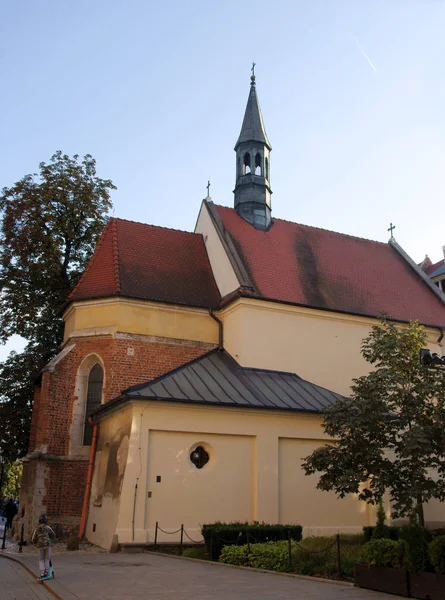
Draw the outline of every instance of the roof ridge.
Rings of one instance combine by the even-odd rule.
[[[331,230],[325,228],[308,225],[292,221],[285,219],[272,217],[272,221],[279,221],[291,224],[310,229],[322,231],[345,237],[374,243],[379,244],[384,246],[388,246],[388,242],[381,242],[379,241],[344,233]],[[235,212],[235,209],[229,206],[219,205],[214,205],[225,209],[229,209]]]
[[[116,285],[116,290],[119,295],[121,292],[120,274],[119,267],[119,257],[118,236],[116,219],[113,218],[112,223],[113,247],[113,265],[114,277]]]
[[[88,261],[86,267],[77,283],[71,291],[65,303],[65,305],[72,299],[76,290],[87,276],[91,270],[98,256],[100,247],[103,245],[105,237],[109,227],[112,227],[113,217],[109,217],[101,234],[100,235],[96,245],[93,252]]]
[[[201,234],[193,232],[175,228],[152,224],[148,223],[144,223],[139,221],[117,217],[112,217],[113,220],[117,222],[117,221],[126,223],[130,223],[154,228],[161,229],[169,231],[175,231],[196,236],[200,236]]]

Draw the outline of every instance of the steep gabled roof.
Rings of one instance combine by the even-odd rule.
[[[432,268],[428,274],[430,278],[432,278],[445,274],[445,261],[443,260],[432,266]]]
[[[202,235],[112,218],[107,224],[85,272],[70,297],[70,301],[119,296],[200,307],[210,308],[218,306],[220,298],[210,265]]]
[[[215,206],[225,230],[223,234],[230,236],[237,253],[244,265],[258,297],[320,309],[377,317],[384,313],[393,319],[403,321],[416,320],[426,325],[445,326],[445,305],[415,270],[416,265],[405,260],[394,244],[386,244],[276,219],[268,231],[257,230],[239,216],[235,210],[227,207]]]
[[[279,410],[313,413],[319,413],[336,402],[341,396],[336,393],[302,379],[294,373],[242,367],[230,354],[223,350],[214,350],[204,356],[194,360],[150,382],[133,386],[124,391],[121,396],[103,405],[95,414],[99,415],[112,409],[116,406],[130,400],[156,400],[196,404]]]

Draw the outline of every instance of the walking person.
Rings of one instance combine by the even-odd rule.
[[[17,514],[18,510],[13,498],[9,498],[9,499],[5,506],[4,505],[3,514],[6,519],[6,527],[11,530],[12,525],[12,521],[15,515]]]
[[[48,577],[50,572],[51,560],[51,542],[55,537],[55,533],[47,524],[47,514],[42,514],[39,518],[39,524],[32,536],[32,543],[34,543],[39,550],[39,566],[40,578]]]

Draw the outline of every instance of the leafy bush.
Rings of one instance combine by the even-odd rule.
[[[429,559],[436,572],[441,574],[445,574],[445,535],[435,537],[430,544],[428,549]]]
[[[334,536],[307,537],[297,545],[296,549],[293,553],[293,563],[295,572],[304,575],[330,577],[337,575],[338,571],[336,537]],[[364,541],[364,534],[345,534],[340,536],[340,544],[341,574],[349,577],[353,577],[355,565],[359,560]]]
[[[300,541],[302,537],[302,527],[298,525],[290,525],[255,523],[251,524],[245,523],[229,523],[229,524],[217,522],[217,523],[202,526],[202,533],[212,560],[218,560],[223,547],[230,545],[244,545],[250,541],[252,544],[273,541],[288,540],[289,536],[292,540]]]
[[[398,541],[387,539],[374,539],[365,544],[361,556],[361,560],[366,563],[384,567],[402,567],[405,550],[405,544],[402,540]]]
[[[388,533],[387,538],[395,541],[399,540],[400,536],[400,532],[401,528],[393,526],[385,526],[385,528]],[[371,539],[375,539],[373,535],[376,528],[375,526],[364,526],[363,529],[365,540],[367,542],[371,541]]]
[[[291,569],[289,563],[289,546],[288,541],[279,541],[259,544],[250,544],[250,553],[248,545],[236,546],[225,546],[222,550],[219,560],[220,562],[239,566],[244,566],[281,572],[289,572]],[[297,545],[293,540],[291,546],[293,551]]]
[[[412,524],[401,528],[400,538],[405,542],[405,559],[404,563],[408,571],[415,573],[426,571],[428,568],[428,542],[431,538],[431,534],[417,524]]]

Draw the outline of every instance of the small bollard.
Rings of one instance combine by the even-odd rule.
[[[2,550],[6,548],[6,534],[7,528],[7,524],[6,520],[4,524],[3,537],[2,544],[1,548]]]
[[[342,571],[341,564],[341,546],[340,535],[338,532],[336,535],[336,547],[337,553],[336,551],[337,557],[337,574],[338,578],[341,578]]]
[[[21,553],[23,552],[22,548],[24,544],[24,524],[22,524],[21,527],[21,532],[19,544],[19,553]]]
[[[183,542],[184,526],[185,525],[181,524],[181,528],[180,545],[180,554],[182,557],[183,553]]]

